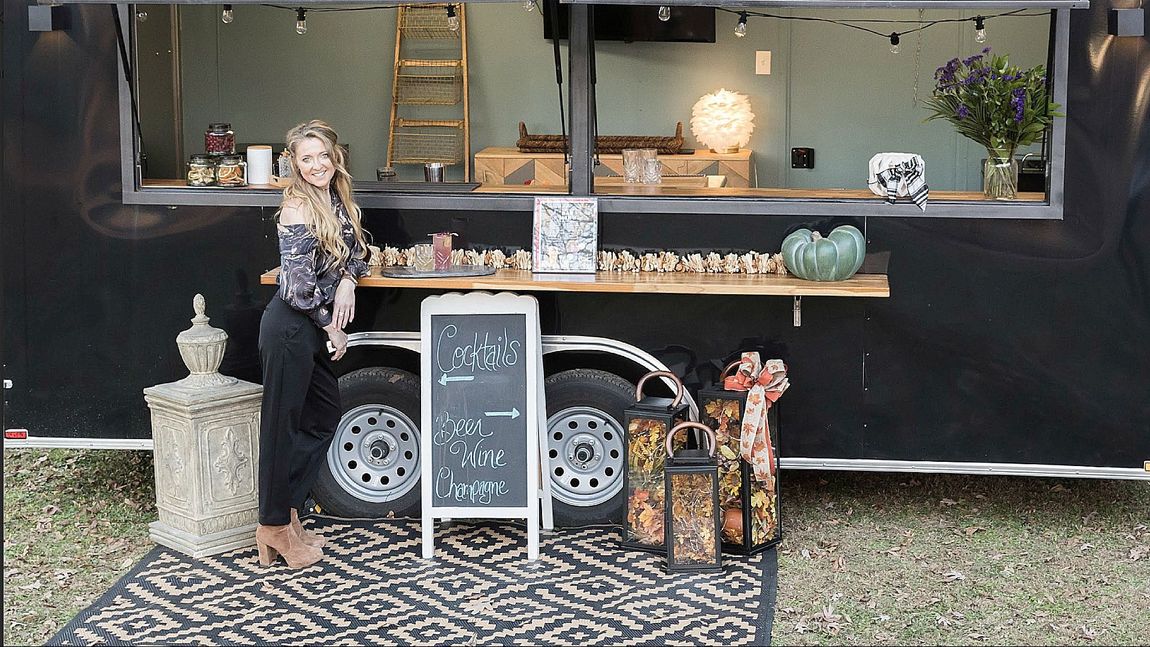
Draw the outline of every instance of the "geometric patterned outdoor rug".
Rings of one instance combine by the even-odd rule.
[[[294,572],[280,561],[274,567],[260,567],[254,547],[197,560],[158,546],[97,601],[56,634],[47,644],[491,644],[519,643],[570,645],[601,644],[769,644],[777,581],[777,558],[773,548],[753,557],[725,556],[723,574],[666,574],[660,555],[620,549],[617,527],[568,528],[541,535],[540,560],[532,567],[527,560],[525,527],[504,522],[450,523],[436,530],[436,559],[420,560],[420,523],[414,520],[360,521],[312,516],[304,524],[329,539],[322,563]]]

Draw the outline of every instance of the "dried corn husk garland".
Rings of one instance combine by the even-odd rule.
[[[598,253],[598,269],[602,271],[670,273],[674,272],[691,273],[772,274],[787,275],[781,254],[760,253],[753,250],[741,254],[730,252],[723,254],[718,252],[694,253],[683,256],[671,251],[651,252],[640,254],[625,249],[617,251],[603,250]],[[509,254],[500,249],[493,249],[484,251],[455,249],[452,253],[452,263],[456,265],[489,266],[498,269],[506,268],[524,270],[531,270],[531,251],[519,249]],[[409,266],[413,264],[413,248],[398,249],[388,246],[381,249],[373,245],[370,249],[370,265],[389,267],[398,266]]]

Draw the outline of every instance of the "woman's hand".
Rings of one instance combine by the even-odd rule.
[[[334,322],[323,329],[327,332],[331,344],[334,348],[333,354],[331,358],[333,361],[337,361],[345,355],[347,349],[348,339],[348,334],[338,328]]]
[[[356,284],[352,279],[345,277],[340,282],[337,287],[333,305],[333,323],[342,331],[348,324],[354,320],[355,310],[355,292]]]

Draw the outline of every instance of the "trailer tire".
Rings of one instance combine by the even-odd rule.
[[[621,524],[625,495],[622,486],[623,475],[624,409],[634,403],[634,385],[615,374],[593,369],[575,369],[557,373],[547,378],[545,384],[547,402],[549,455],[547,474],[551,480],[555,526],[577,526],[593,524]]]
[[[370,367],[350,372],[338,379],[343,413],[325,461],[321,468],[312,493],[320,512],[337,517],[360,518],[417,517],[421,514],[420,461],[419,449],[420,387],[419,378],[410,372],[388,367]]]

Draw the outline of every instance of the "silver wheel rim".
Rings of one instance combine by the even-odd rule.
[[[549,474],[554,498],[573,506],[588,507],[606,503],[622,489],[623,441],[622,427],[614,418],[602,411],[591,407],[572,407],[558,412],[548,419]]]
[[[420,478],[419,460],[420,434],[417,426],[402,412],[390,406],[368,404],[349,410],[342,417],[327,455],[328,466],[341,488],[358,499],[373,503],[381,503],[395,500],[403,496],[416,486]]]

